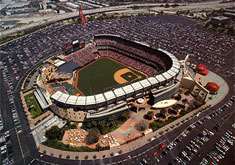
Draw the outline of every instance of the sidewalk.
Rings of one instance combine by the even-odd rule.
[[[192,118],[200,111],[203,111],[207,109],[210,105],[214,106],[220,102],[228,93],[229,92],[229,88],[227,84],[222,78],[215,74],[211,72],[210,73],[209,77],[208,77],[202,80],[206,83],[212,80],[220,84],[221,87],[217,95],[213,96],[212,95],[213,99],[208,101],[207,103],[197,109],[170,123],[157,130],[154,132],[128,143],[123,144],[119,147],[112,148],[109,150],[102,151],[96,152],[76,152],[64,151],[51,148],[48,147],[41,144],[39,148],[39,150],[42,154],[45,149],[47,155],[49,155],[53,154],[53,156],[68,159],[67,155],[71,155],[69,159],[76,159],[76,155],[79,160],[85,160],[85,157],[88,156],[87,160],[92,160],[94,155],[96,155],[96,159],[100,159],[111,157],[110,154],[112,153],[115,155],[119,155],[120,150],[122,154],[127,153],[148,143],[149,143],[148,139],[150,139],[153,137],[157,138],[164,135],[166,133],[178,127],[183,123]],[[134,131],[131,120],[132,121],[136,121],[141,120],[138,116],[135,116],[130,119],[121,126],[121,128],[124,128],[129,131],[133,131],[131,135],[129,136],[131,137],[138,132]],[[110,133],[114,136],[119,136],[125,139],[128,135],[129,134],[124,132],[122,133]],[[162,134],[159,133],[161,132]]]

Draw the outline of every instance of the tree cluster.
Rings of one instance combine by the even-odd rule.
[[[147,129],[149,125],[149,123],[147,121],[143,120],[142,120],[135,125],[135,126],[138,131],[143,131]]]
[[[154,115],[152,111],[148,111],[148,113],[144,115],[144,119],[151,120],[152,120],[152,119]]]
[[[84,124],[83,128],[85,129],[96,128],[100,131],[101,135],[102,133],[103,135],[108,133],[109,132],[110,132],[118,127],[119,125],[127,120],[129,116],[129,113],[127,112],[122,112],[121,115],[117,116],[111,115],[113,116],[111,116],[107,119],[100,120],[98,121],[94,121],[94,120],[90,122],[88,122],[85,124]]]
[[[180,99],[181,101],[182,96],[179,94],[174,97],[174,98],[179,101]]]
[[[98,142],[100,135],[100,133],[98,129],[96,128],[92,128],[88,130],[88,133],[86,137],[86,143],[89,145],[93,144]]]
[[[47,139],[51,140],[55,140],[60,139],[60,138],[62,135],[63,134],[60,128],[57,127],[59,126],[53,126],[48,130],[46,131],[45,135],[47,138]]]

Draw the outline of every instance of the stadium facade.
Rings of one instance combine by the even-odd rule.
[[[176,57],[167,51],[160,49],[153,49],[147,44],[128,40],[116,35],[101,34],[94,36],[93,43],[99,53],[110,51],[110,55],[114,52],[130,59],[136,60],[146,65],[151,65],[151,68],[155,68],[155,71],[150,74],[148,78],[137,82],[121,84],[118,86],[111,87],[110,89],[98,94],[87,96],[76,96],[67,94],[57,90],[50,98],[52,102],[51,108],[54,113],[63,118],[78,122],[93,120],[98,120],[107,117],[111,115],[120,113],[131,108],[132,104],[129,103],[144,97],[148,99],[153,96],[155,102],[170,98],[180,89],[180,81],[182,74],[180,63]]]

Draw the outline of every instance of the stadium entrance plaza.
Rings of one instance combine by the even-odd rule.
[[[160,137],[162,134],[159,132],[165,133],[175,128],[179,123],[183,123],[188,120],[194,117],[196,113],[205,109],[210,105],[213,106],[220,102],[228,94],[229,88],[227,84],[221,77],[211,72],[207,76],[202,76],[197,74],[195,78],[201,82],[203,86],[208,82],[212,81],[220,85],[220,89],[216,95],[210,95],[207,97],[213,97],[210,99],[202,106],[195,110],[172,122],[153,132],[143,136],[142,132],[136,130],[135,125],[137,123],[143,119],[143,115],[147,113],[150,109],[149,105],[143,110],[139,111],[138,113],[134,112],[131,112],[131,117],[122,125],[117,129],[110,133],[109,134],[116,138],[121,145],[116,147],[111,148],[110,150],[106,150],[97,152],[77,152],[65,151],[51,148],[46,146],[42,144],[38,147],[40,152],[46,151],[46,154],[51,155],[53,154],[54,157],[58,157],[62,155],[62,158],[66,158],[69,154],[70,159],[75,159],[76,156],[78,156],[79,160],[84,160],[87,155],[89,160],[94,159],[93,156],[96,155],[96,159],[103,159],[105,154],[105,158],[110,157],[110,154],[119,155],[121,149],[121,154],[126,153],[144,145],[149,143],[150,139]],[[141,138],[135,138],[139,136]],[[156,109],[152,111],[157,111]],[[170,127],[173,126],[174,124],[174,127]]]

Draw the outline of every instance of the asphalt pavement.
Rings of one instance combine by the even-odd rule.
[[[13,70],[9,69],[9,74],[12,81],[14,87],[16,87],[13,94],[14,98],[14,103],[16,107],[20,121],[18,124],[15,123],[12,116],[11,107],[9,104],[9,100],[6,93],[9,89],[7,85],[3,80],[1,72],[0,77],[1,91],[0,95],[1,105],[0,103],[2,117],[4,128],[0,132],[1,133],[10,130],[10,139],[13,145],[13,151],[15,159],[15,164],[19,165],[28,164],[45,164],[45,162],[50,162],[56,164],[80,164],[84,165],[95,164],[138,164],[141,160],[145,159],[151,164],[156,164],[157,160],[152,156],[153,152],[159,152],[159,149],[162,144],[168,145],[171,142],[183,131],[190,125],[195,122],[202,118],[203,118],[216,109],[222,106],[233,94],[233,90],[230,91],[223,101],[218,104],[200,115],[199,117],[196,117],[186,122],[180,126],[147,144],[140,148],[133,150],[132,152],[109,158],[105,158],[101,160],[76,160],[78,161],[62,159],[54,158],[49,156],[45,156],[41,157],[37,149],[33,138],[30,133],[30,129],[27,123],[26,117],[24,112],[19,94],[21,86],[22,81],[25,77],[26,72],[21,66],[18,58],[16,58],[16,62],[18,65],[20,70],[19,75],[21,81],[17,81],[14,77]],[[164,164],[170,161],[180,152],[181,152],[185,145],[205,127],[209,129],[214,126],[215,123],[225,116],[222,114],[217,116],[209,121],[205,122],[204,124],[196,127],[179,145],[182,148],[174,148],[172,151],[162,158],[160,164]],[[230,56],[227,60],[228,64],[223,68],[216,70],[216,73],[222,76],[226,81],[231,89],[234,84],[233,79],[229,79],[224,76],[224,72],[235,66],[234,63],[230,60],[234,57]],[[195,157],[193,162],[199,162],[206,153],[206,151],[211,149],[217,139],[216,138],[204,146],[201,157]],[[231,116],[224,124],[218,133],[218,136],[222,135],[224,130],[230,127],[227,123],[234,122]],[[231,153],[229,153],[221,163],[231,162]],[[213,63],[207,66],[211,70],[215,69]],[[22,60],[29,61],[29,59],[24,56]],[[22,129],[21,133],[16,132],[18,128]],[[233,110],[230,108],[229,110],[224,112],[226,114]],[[33,67],[33,63],[29,63],[29,67]],[[12,65],[8,62],[6,62],[8,66]],[[40,63],[44,60],[42,59],[38,61]],[[195,61],[195,63],[199,63],[202,61]]]

